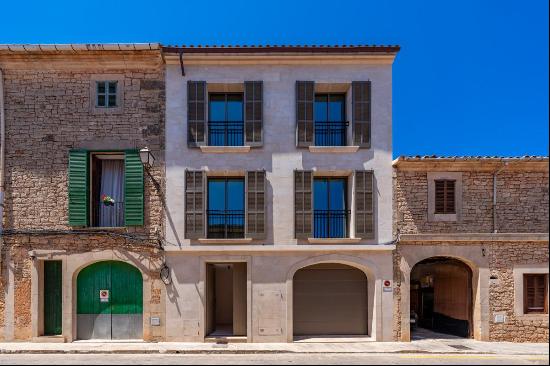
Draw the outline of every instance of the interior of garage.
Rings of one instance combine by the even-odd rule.
[[[247,325],[247,282],[246,263],[211,263],[207,265],[206,308],[207,312],[206,317],[206,333],[207,337],[245,337]]]
[[[318,264],[303,268],[297,271],[293,280],[293,333],[295,337],[312,336],[368,336],[368,305],[367,278],[363,271],[350,266],[339,264]]]
[[[425,260],[416,264],[411,272],[410,287],[411,329],[414,334],[418,330],[432,330],[431,336],[435,337],[439,334],[452,335],[462,337],[472,337],[472,274],[470,268],[464,263],[456,259],[444,257],[437,257]]]

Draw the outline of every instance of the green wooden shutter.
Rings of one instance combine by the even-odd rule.
[[[44,335],[58,335],[62,334],[62,261],[44,261],[44,291],[43,296],[44,308],[43,312],[44,318]]]
[[[262,146],[263,124],[263,85],[262,81],[245,81],[244,85],[245,87],[244,99],[245,111],[244,115],[245,125],[245,144],[251,146]]]
[[[373,188],[373,171],[357,170],[355,174],[355,236],[364,239],[374,239],[374,211]]]
[[[313,236],[313,232],[313,191],[312,187],[313,183],[313,171],[302,171],[296,170],[294,173],[294,182],[295,187],[294,198],[295,220],[295,237],[298,238],[305,239]]]
[[[88,152],[85,150],[71,150],[69,153],[68,191],[69,195],[69,226],[88,226],[89,208],[89,195]]]
[[[187,86],[188,132],[188,147],[197,147],[205,144],[206,124],[206,81],[188,81]]]
[[[266,235],[266,214],[265,209],[266,179],[266,175],[265,171],[248,171],[246,177],[246,185],[247,189],[246,194],[246,200],[247,220],[246,224],[247,228],[247,238],[263,239]]]
[[[125,178],[124,191],[125,199],[124,208],[125,226],[140,226],[144,225],[144,169],[139,154],[139,150],[127,150],[125,153]]]
[[[370,148],[371,144],[371,81],[352,81],[352,127],[354,144],[363,148]]]
[[[314,144],[314,82],[310,81],[296,81],[296,129],[297,147],[307,147]]]

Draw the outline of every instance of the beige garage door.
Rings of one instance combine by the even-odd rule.
[[[335,264],[321,264],[304,268],[296,272],[293,282],[293,312],[294,336],[307,335],[367,335],[367,278],[363,272],[350,266]]]

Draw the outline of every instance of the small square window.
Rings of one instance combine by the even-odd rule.
[[[524,274],[523,292],[524,298],[524,314],[548,314],[548,274]]]
[[[96,107],[106,108],[110,108],[117,107],[117,81],[97,81],[96,84],[97,84]]]

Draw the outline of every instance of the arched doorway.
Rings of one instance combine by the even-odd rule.
[[[77,339],[143,339],[143,283],[140,271],[131,265],[120,261],[102,261],[86,267],[79,272],[77,279]]]
[[[347,265],[332,263],[324,263],[304,267],[295,273],[293,279],[293,336],[349,335],[368,335],[368,303],[367,278],[364,272],[356,268]]]
[[[413,267],[410,277],[410,300],[411,330],[413,338],[439,338],[447,335],[463,337],[471,337],[473,332],[472,322],[473,312],[472,272],[469,266],[457,259],[446,257],[432,257],[419,262]]]

